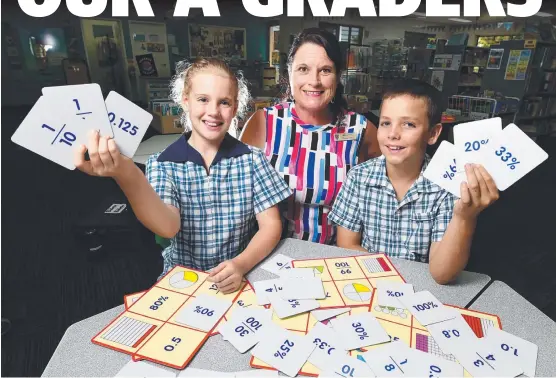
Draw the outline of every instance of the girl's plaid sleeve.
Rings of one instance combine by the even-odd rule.
[[[168,171],[165,163],[161,163],[157,161],[158,154],[149,157],[146,163],[146,176],[149,182],[164,203],[171,205],[179,209],[180,205],[179,196],[176,185]]]

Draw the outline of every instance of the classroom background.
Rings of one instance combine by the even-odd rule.
[[[377,125],[382,93],[391,81],[404,77],[428,81],[442,92],[448,104],[442,119],[444,127],[440,140],[453,140],[452,126],[472,120],[501,117],[505,126],[514,122],[550,155],[548,160],[503,194],[498,202],[481,214],[467,270],[487,274],[494,280],[504,281],[550,318],[556,319],[555,237],[556,184],[556,4],[545,0],[541,11],[530,18],[490,17],[484,8],[481,18],[425,18],[424,5],[414,14],[400,19],[361,18],[357,11],[348,10],[345,17],[257,18],[246,12],[241,2],[223,1],[219,5],[222,17],[203,17],[201,9],[193,9],[188,18],[173,18],[174,2],[151,2],[155,18],[111,18],[109,4],[106,15],[83,20],[70,14],[63,4],[54,15],[40,19],[28,16],[16,5],[2,5],[2,167],[4,180],[2,222],[2,376],[41,376],[68,326],[120,304],[124,295],[152,287],[163,266],[160,252],[166,243],[141,226],[128,208],[117,217],[106,217],[105,210],[113,204],[126,204],[125,198],[113,180],[93,178],[61,167],[12,143],[10,138],[46,86],[99,83],[105,96],[113,89],[155,115],[134,160],[142,167],[149,155],[165,148],[183,133],[179,107],[170,100],[168,84],[177,62],[201,55],[225,58],[234,70],[242,70],[248,80],[253,98],[248,115],[232,133],[238,136],[246,119],[256,110],[280,101],[286,73],[286,57],[295,34],[307,27],[319,26],[335,33],[344,50],[347,68],[341,78],[349,106]],[[428,151],[432,156],[440,141]]]

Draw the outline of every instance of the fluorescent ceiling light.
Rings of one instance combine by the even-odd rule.
[[[473,21],[465,19],[459,18],[448,18],[448,20],[459,22],[466,23],[472,23]]]

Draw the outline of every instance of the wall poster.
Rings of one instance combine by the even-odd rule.
[[[487,69],[500,69],[501,65],[502,58],[504,53],[504,49],[491,49],[489,53],[489,55],[487,63]]]
[[[527,70],[528,66],[531,56],[531,50],[527,49],[525,50],[510,50],[510,54],[508,60],[504,80],[525,80]]]
[[[154,77],[158,76],[156,65],[152,54],[145,54],[141,55],[137,55],[135,56],[139,70],[141,76],[147,76]]]
[[[445,73],[445,71],[433,71],[432,74],[431,79],[431,83],[434,87],[440,91],[444,90],[443,89],[443,85]]]
[[[448,70],[459,71],[461,62],[461,54],[438,54],[434,56],[433,67],[435,69],[441,69]]]
[[[246,50],[246,29],[233,27],[221,26],[211,26],[205,25],[189,24],[189,42],[190,56],[195,57],[202,56],[207,57],[211,57],[243,59],[247,59]]]

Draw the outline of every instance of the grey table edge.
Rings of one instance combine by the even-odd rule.
[[[123,304],[71,325],[66,331],[43,373],[41,377],[72,377],[81,376],[86,377],[95,376],[114,377],[124,365],[131,361],[131,355],[119,352],[94,344],[90,340],[121,313],[126,309]],[[217,334],[208,338],[204,345],[190,362],[188,367],[226,372],[233,372],[251,369],[249,362],[251,357],[250,353],[241,354],[222,339],[221,335]],[[146,361],[147,363],[177,374],[182,371]],[[75,353],[75,346],[80,344],[84,345],[86,353]],[[94,358],[82,358],[82,354],[90,356],[94,354]]]
[[[556,376],[556,323],[546,315],[505,283],[500,281],[494,281],[476,300],[469,308],[477,311],[488,312],[498,315],[501,321],[503,330],[536,344],[539,348],[538,349],[536,376]]]

